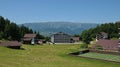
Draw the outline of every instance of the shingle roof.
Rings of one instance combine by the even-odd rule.
[[[114,50],[118,49],[118,47],[120,40],[105,40],[101,39],[97,41],[96,44],[96,45],[100,45],[105,49],[113,49]]]
[[[107,40],[101,39],[99,40],[98,40],[97,44],[108,45],[115,45],[113,44],[117,45],[118,45],[118,44],[120,40]]]
[[[24,37],[26,38],[27,37],[32,38],[36,37],[36,34],[25,34]]]
[[[5,42],[0,42],[0,46],[21,46],[23,44],[17,41],[7,41]]]

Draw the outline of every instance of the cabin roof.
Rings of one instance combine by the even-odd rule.
[[[32,38],[36,37],[36,34],[26,34],[25,33],[24,38]]]
[[[100,45],[104,47],[114,47],[112,48],[117,47],[118,47],[120,40],[107,40],[101,39],[97,41],[96,44],[96,45]]]
[[[17,41],[7,41],[5,42],[0,42],[0,46],[21,46],[23,44]]]

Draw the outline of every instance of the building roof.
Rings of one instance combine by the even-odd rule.
[[[105,35],[109,35],[105,32],[100,32],[100,34]]]
[[[76,40],[80,40],[80,37],[74,37],[71,39]]]
[[[24,38],[32,38],[36,37],[36,34],[26,34],[25,33]]]
[[[7,41],[5,42],[0,42],[0,46],[21,46],[23,44],[17,41]]]
[[[120,42],[120,40],[105,40],[101,39],[97,41],[96,44],[96,45],[100,45],[104,48],[107,49],[117,49]]]
[[[70,36],[70,35],[63,32],[59,32],[55,34],[52,35],[66,35]]]
[[[29,37],[30,38],[23,38],[24,41],[29,41],[33,39]]]

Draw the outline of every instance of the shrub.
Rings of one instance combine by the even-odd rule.
[[[98,45],[97,44],[96,49],[101,50],[103,50],[103,47],[101,45]]]
[[[81,44],[81,46],[79,47],[84,48],[88,48],[88,44]]]

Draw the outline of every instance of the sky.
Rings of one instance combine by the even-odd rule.
[[[88,23],[102,23],[111,22],[120,21],[120,0],[0,0],[0,16],[7,18],[13,22],[14,22],[18,24],[36,22],[60,22],[58,21],[71,22]]]

